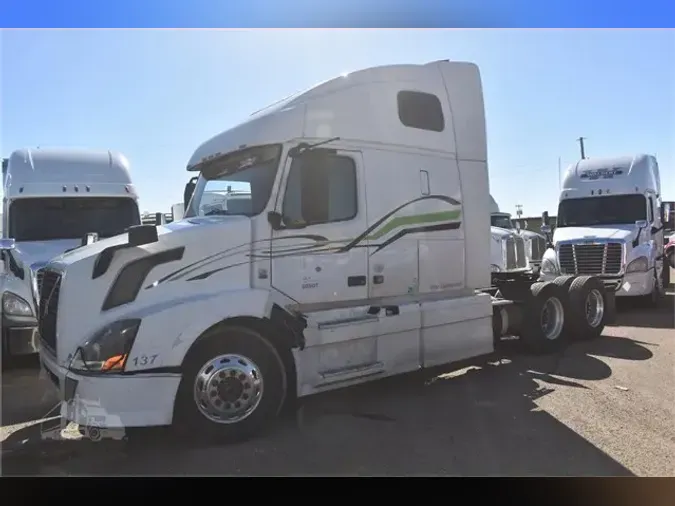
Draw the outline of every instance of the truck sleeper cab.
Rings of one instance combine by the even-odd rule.
[[[128,160],[121,154],[107,151],[53,148],[47,149],[18,149],[10,155],[4,168],[3,186],[5,198],[3,204],[3,249],[2,314],[2,334],[3,356],[7,359],[16,355],[36,353],[38,290],[42,268],[50,259],[98,238],[111,237],[140,222],[136,193],[130,177]]]
[[[662,271],[663,267],[664,226],[662,213],[660,179],[657,159],[651,155],[639,154],[631,156],[582,160],[568,168],[564,176],[557,217],[557,224],[552,240],[554,247],[546,251],[542,263],[541,280],[549,280],[560,275],[595,275],[616,287],[618,297],[641,297],[652,305],[658,304],[664,292]]]
[[[163,226],[132,227],[128,233],[64,254],[46,267],[41,293],[48,317],[40,319],[43,335],[53,346],[41,348],[41,360],[66,404],[74,398],[94,399],[128,428],[170,424],[208,438],[237,439],[259,432],[274,419],[287,400],[492,353],[501,335],[516,334],[537,352],[558,349],[572,334],[588,338],[599,334],[611,315],[603,312],[604,286],[594,277],[575,278],[569,287],[510,276],[491,289],[488,179],[483,101],[479,70],[474,64],[444,61],[420,65],[399,65],[371,68],[329,81],[257,113],[249,120],[199,145],[186,167],[200,175],[186,187],[185,219]],[[228,206],[212,214],[201,205],[205,198],[227,186],[246,195],[247,205]],[[599,310],[587,317],[584,309],[591,294],[600,294]]]

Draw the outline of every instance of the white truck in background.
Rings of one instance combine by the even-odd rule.
[[[611,316],[604,284],[597,278],[581,276],[569,283],[537,283],[521,273],[503,273],[491,289],[487,147],[481,78],[476,64],[439,61],[423,65],[395,65],[371,68],[335,78],[263,110],[249,120],[202,143],[188,162],[187,170],[200,174],[186,186],[187,211],[183,220],[159,227],[145,225],[54,258],[43,272],[41,322],[41,361],[65,403],[74,397],[94,399],[129,428],[172,424],[198,438],[237,439],[255,434],[275,419],[286,401],[350,385],[491,354],[502,335],[517,335],[532,351],[556,350],[573,336],[584,339],[599,335]],[[250,186],[249,208],[201,217],[202,198],[223,185]]]
[[[500,211],[499,206],[491,195],[490,200],[491,211],[490,218],[492,228],[500,228],[511,232],[521,237],[523,241],[524,254],[526,261],[526,267],[534,273],[538,274],[543,254],[546,249],[546,239],[543,235],[521,228],[519,221],[514,227],[511,214]],[[493,258],[495,258],[495,253],[493,250]]]
[[[31,354],[37,352],[37,294],[41,269],[52,258],[89,242],[123,233],[128,227],[140,224],[136,190],[132,183],[127,159],[119,153],[76,149],[39,149],[15,150],[3,165],[3,210],[2,243],[0,247],[2,258],[2,273],[0,277],[0,293],[2,300],[2,350],[5,361],[13,356]]]
[[[664,266],[664,223],[659,168],[656,158],[650,155],[640,154],[609,158],[583,159],[567,168],[564,176],[559,201],[556,227],[552,237],[552,247],[545,252],[541,268],[541,280],[550,280],[562,275],[594,275],[614,284],[619,297],[640,297],[653,306],[658,304],[664,292],[662,271]]]

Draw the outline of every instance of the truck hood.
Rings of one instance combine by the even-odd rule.
[[[522,230],[521,228],[520,234],[524,239],[528,239],[531,240],[535,238],[539,238],[544,239],[546,238],[542,235],[532,231],[526,230]]]
[[[598,239],[599,240],[615,239],[621,241],[632,240],[635,236],[638,230],[635,225],[614,225],[610,226],[604,225],[596,225],[598,226],[580,227],[564,227],[555,229],[553,239],[554,244],[560,241],[572,241],[576,240],[585,241]]]
[[[500,240],[506,237],[508,237],[516,235],[514,231],[509,230],[498,227],[491,226],[491,236],[497,240]]]
[[[42,266],[47,263],[51,259],[61,255],[67,250],[79,247],[81,243],[81,239],[61,239],[57,240],[20,242],[17,242],[14,250],[15,258],[20,259],[27,268],[34,265]]]
[[[115,251],[109,264],[94,277],[94,266],[101,253],[110,246],[128,244],[128,234],[124,234],[76,249],[52,260],[47,268],[65,272],[60,285],[57,319],[57,358],[60,363],[65,364],[68,356],[79,345],[106,324],[122,318],[140,317],[155,308],[189,297],[250,286],[250,270],[252,234],[252,220],[243,216],[213,216],[215,217],[192,218],[157,227],[158,238],[156,242],[136,247],[126,247]],[[117,282],[121,270],[132,261],[158,253],[180,249],[177,256],[153,266],[139,281],[139,288],[131,301],[104,309],[104,301]]]

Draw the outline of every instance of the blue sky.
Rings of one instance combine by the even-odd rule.
[[[558,189],[558,157],[562,158],[563,168],[580,156],[576,137],[585,136],[587,155],[593,157],[640,152],[656,154],[660,162],[664,198],[675,199],[675,31],[600,30],[596,31],[558,30],[256,30],[252,31],[130,30],[101,30],[2,31],[0,43],[0,146],[3,157],[18,147],[71,146],[121,150],[129,159],[140,195],[142,210],[168,212],[171,204],[180,202],[188,174],[184,167],[195,148],[209,137],[236,124],[252,112],[294,92],[339,74],[369,66],[394,63],[422,63],[443,58],[475,61],[482,70],[487,116],[491,191],[502,209],[514,213],[516,204],[522,204],[525,215],[538,215],[545,209],[555,211]]]

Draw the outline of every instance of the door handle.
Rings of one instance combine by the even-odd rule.
[[[360,286],[365,286],[366,284],[366,276],[349,276],[347,279],[348,285],[349,287]]]
[[[384,281],[384,276],[382,275],[374,275],[373,278],[373,284],[382,284]]]

